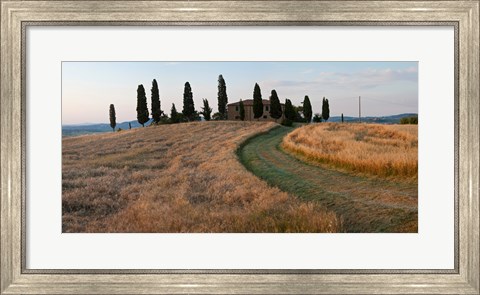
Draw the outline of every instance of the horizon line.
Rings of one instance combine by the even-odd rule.
[[[105,124],[109,125],[111,123],[107,122],[100,122],[90,123],[86,122],[84,123],[75,123],[61,124],[62,128],[64,126],[83,126],[94,125]],[[388,117],[401,115],[408,114],[410,115],[413,114],[418,116],[418,113],[396,113],[398,114],[384,115],[370,115],[360,117],[362,118],[375,118]],[[116,123],[119,124],[131,122],[135,122],[138,120],[134,119],[136,120],[129,120]],[[344,117],[351,118],[358,118],[358,116],[344,115]],[[330,116],[330,118],[339,117],[341,117],[341,113],[340,115],[336,115]],[[222,121],[236,121],[234,120],[219,120]],[[149,121],[153,119],[149,118]],[[313,113],[316,114],[318,113]],[[213,121],[215,120],[210,120]]]

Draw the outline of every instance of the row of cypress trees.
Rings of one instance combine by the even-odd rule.
[[[137,120],[142,126],[150,120],[149,115],[145,90],[143,85],[141,83],[137,88],[137,109],[136,107],[137,115]],[[153,121],[156,123],[160,122],[163,113],[161,110],[161,104],[159,94],[158,84],[155,78],[152,82],[151,95],[151,113]]]
[[[184,86],[183,101],[183,109],[181,115],[177,110],[175,104],[172,104],[170,119],[170,123],[177,123],[185,120],[190,121],[197,120],[199,114],[202,114],[206,120],[212,119],[211,114],[212,110],[207,99],[203,99],[203,105],[202,110],[200,113],[195,110],[192,88],[189,82],[187,81]],[[144,87],[141,83],[137,89],[137,120],[142,126],[150,120],[149,115],[146,96]],[[162,117],[164,113],[161,109],[161,105],[159,95],[158,84],[155,78],[152,83],[151,96],[151,113],[153,122],[157,124],[162,121]],[[226,106],[228,102],[228,98],[226,90],[226,84],[222,75],[219,75],[218,82],[218,111],[217,118],[222,120],[227,118],[227,110]]]
[[[256,119],[260,118],[263,114],[263,102],[261,92],[259,85],[255,83],[253,95],[253,108],[254,118]],[[270,103],[270,107],[269,112],[270,116],[276,120],[282,117],[283,112],[281,106],[277,93],[275,89],[271,90]],[[243,121],[245,116],[242,116],[243,103],[241,100],[240,113],[240,117]]]
[[[176,123],[186,120],[191,121],[198,119],[198,113],[195,109],[193,98],[193,93],[189,82],[187,81],[184,86],[183,101],[183,109],[181,115],[178,112],[174,103],[172,105],[169,122]],[[285,109],[282,110],[280,101],[277,92],[273,88],[270,98],[270,116],[276,120],[282,117],[284,111],[286,120],[293,122],[298,121],[297,112],[289,99],[285,99]],[[218,113],[213,116],[217,119],[223,120],[227,119],[227,109],[228,99],[225,80],[221,74],[218,78],[218,91],[217,95],[218,101]],[[145,90],[143,85],[139,84],[137,90],[137,120],[142,126],[150,120]],[[157,80],[153,78],[151,92],[151,113],[153,122],[157,124],[161,122],[164,113],[161,109],[161,105]],[[255,83],[253,95],[253,108],[254,118],[257,119],[263,115],[263,103],[261,91],[258,83]],[[305,96],[303,103],[302,111],[306,122],[312,122],[312,107],[308,96]],[[204,99],[201,113],[207,121],[212,119],[211,114],[212,110],[207,99]],[[323,98],[322,107],[322,118],[326,121],[329,117],[329,110],[328,99]],[[112,103],[109,110],[110,118],[110,125],[114,131],[116,124],[115,109]],[[241,120],[245,120],[245,109],[243,101],[240,99],[239,110]]]
[[[276,120],[282,117],[282,113],[284,111],[285,119],[291,122],[298,121],[297,112],[295,108],[289,99],[285,99],[285,108],[282,112],[281,104],[277,93],[275,89],[271,90],[270,103],[270,108],[269,110],[270,116]],[[253,108],[254,118],[256,119],[260,118],[263,114],[263,102],[260,88],[257,82],[254,87],[253,98]],[[311,103],[308,95],[306,95],[302,104],[303,104],[302,110],[305,122],[311,122],[313,113]],[[322,103],[322,117],[326,122],[329,118],[329,105],[328,100],[324,96]],[[244,106],[242,101],[240,101],[240,110],[239,108],[240,115],[240,119],[244,121]]]

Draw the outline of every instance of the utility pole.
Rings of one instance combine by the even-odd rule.
[[[359,122],[361,122],[361,98],[359,95]]]

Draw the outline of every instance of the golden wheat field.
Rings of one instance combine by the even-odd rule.
[[[257,232],[341,232],[341,222],[334,213],[326,211],[316,203],[301,201],[295,197],[270,186],[246,170],[237,160],[235,151],[241,142],[253,135],[271,129],[275,123],[243,122],[195,122],[147,127],[106,134],[80,136],[62,139],[63,166],[62,171],[62,212],[63,232]]]
[[[311,124],[297,129],[290,133],[283,139],[282,146],[284,150],[309,161],[356,173],[392,178],[416,180],[418,176],[418,130],[417,125],[387,125],[352,123],[344,124],[334,123]]]

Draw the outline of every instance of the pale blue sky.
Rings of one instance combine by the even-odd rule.
[[[310,97],[314,113],[320,113],[322,97],[329,98],[331,116],[336,116],[342,113],[346,116],[358,116],[358,96],[362,96],[362,116],[379,116],[418,112],[418,62],[412,62],[62,62],[62,124],[101,123],[108,123],[109,105],[113,103],[116,109],[117,122],[136,120],[136,91],[139,84],[143,84],[146,90],[148,107],[150,111],[150,92],[152,80],[156,79],[158,83],[162,110],[169,114],[172,103],[176,105],[178,111],[182,111],[183,92],[185,81],[191,82],[195,106],[200,112],[203,98],[207,98],[212,108],[217,112],[217,94],[218,76],[222,74],[226,82],[229,103],[252,98],[255,83],[259,84],[264,99],[268,99],[272,89],[276,90],[282,103],[289,97],[294,105],[300,105],[305,95]]]

